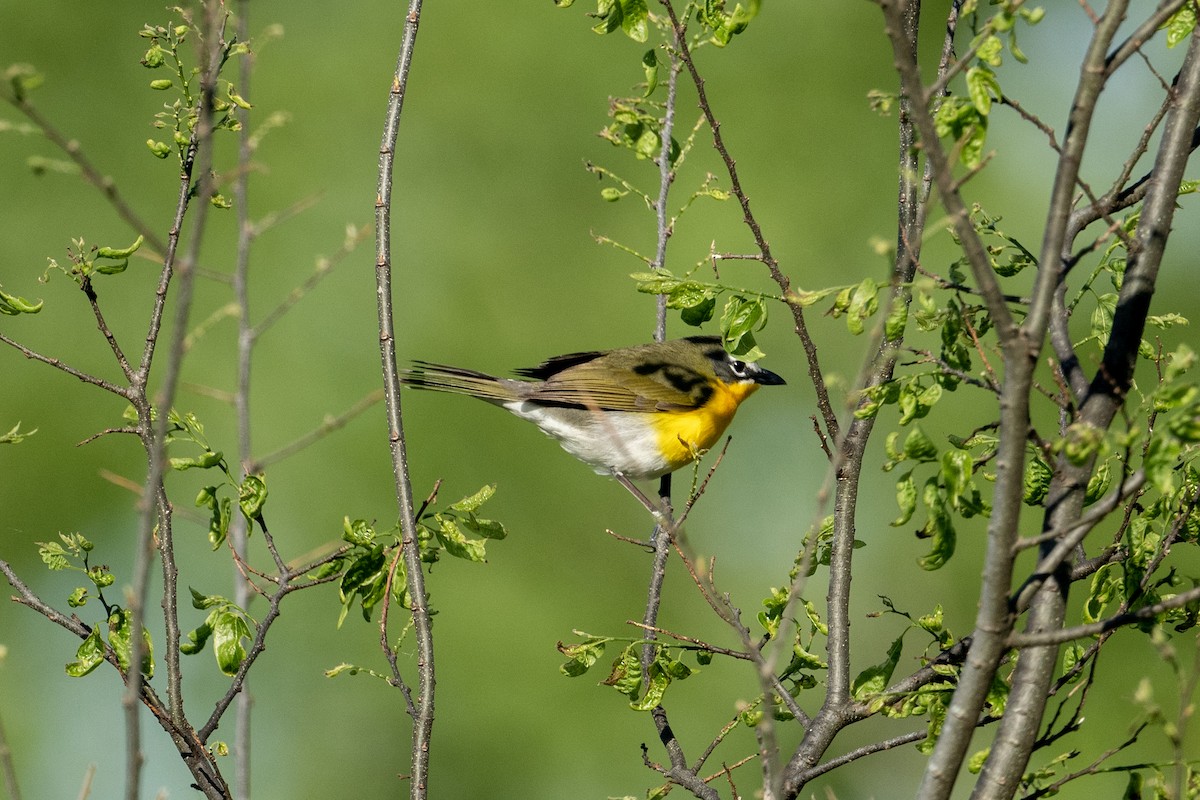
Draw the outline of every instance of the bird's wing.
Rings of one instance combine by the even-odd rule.
[[[526,396],[527,400],[555,405],[564,405],[602,410],[643,412],[688,410],[703,405],[713,393],[708,379],[696,371],[681,365],[648,361],[631,366],[614,364],[600,356],[576,364],[551,375],[535,390]]]

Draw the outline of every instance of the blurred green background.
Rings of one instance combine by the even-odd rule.
[[[652,253],[654,220],[634,197],[608,205],[582,164],[591,159],[653,191],[656,169],[599,139],[608,96],[632,93],[644,45],[591,33],[582,7],[558,11],[549,3],[427,3],[399,136],[394,237],[399,354],[502,373],[558,353],[646,342],[653,331],[653,298],[632,291],[633,258],[592,240],[599,233]],[[527,425],[465,398],[404,394],[413,487],[423,497],[440,477],[444,501],[499,483],[487,512],[508,524],[510,540],[490,545],[487,566],[446,559],[432,571],[439,681],[432,778],[433,797],[599,798],[637,794],[658,782],[641,764],[640,742],[660,759],[652,723],[597,679],[560,677],[555,643],[573,631],[636,636],[625,620],[641,617],[649,566],[645,553],[604,534],[647,535],[646,514],[615,483],[597,477]],[[766,236],[795,284],[810,289],[887,275],[872,242],[895,237],[896,123],[869,110],[866,92],[895,85],[879,13],[869,2],[772,2],[733,47],[699,53],[711,97]],[[358,2],[333,6],[257,0],[249,5],[254,32],[282,31],[259,42],[250,90],[255,124],[280,111],[290,119],[261,142],[249,205],[255,219],[312,200],[311,206],[264,232],[253,248],[251,312],[259,320],[341,246],[348,225],[371,224],[380,130],[404,14],[403,3]],[[409,729],[399,693],[368,677],[326,679],[321,672],[344,661],[382,669],[377,630],[353,613],[338,631],[335,588],[292,595],[251,683],[254,700],[253,789],[256,798],[403,796]],[[123,403],[0,348],[0,432],[18,422],[39,433],[19,446],[0,447],[0,552],[46,600],[63,607],[74,578],[42,568],[33,543],[80,530],[123,582],[138,518],[127,482],[144,479],[142,456],[132,437],[76,443],[119,421]],[[171,20],[158,3],[0,2],[2,63],[32,62],[47,78],[33,101],[117,183],[132,205],[165,235],[174,206],[176,169],[144,148],[164,96],[148,89],[140,27]],[[716,558],[718,583],[751,622],[770,586],[781,585],[817,506],[825,465],[808,420],[814,405],[801,350],[780,307],[760,342],[788,386],[759,393],[738,418],[729,454],[686,529],[694,552]],[[72,237],[118,246],[134,238],[95,191],[71,175],[31,172],[28,156],[60,157],[8,107],[0,147],[0,281],[7,291],[47,301],[40,317],[3,318],[1,330],[38,350],[105,377],[118,376],[80,293],[60,274],[38,285],[47,256],[62,260]],[[78,643],[25,608],[0,603],[0,707],[26,798],[75,797],[89,762],[97,765],[91,797],[116,797],[121,790],[123,757],[117,677],[108,668],[76,681],[61,672]],[[371,245],[369,238],[259,342],[253,370],[254,452],[268,454],[342,412],[380,385]],[[268,520],[287,556],[299,558],[339,538],[343,515],[389,522],[396,516],[381,405],[269,472]],[[897,617],[867,618],[885,595],[916,615],[942,600],[951,629],[966,634],[974,616],[980,532],[964,527],[959,555],[940,574],[921,573],[914,564],[927,546],[886,523],[895,516],[894,479],[869,468],[854,586],[855,672],[878,661],[901,626]],[[1026,244],[1037,244],[1053,162],[1043,137],[1002,110],[993,115],[993,135],[1005,148],[970,188]],[[1033,64],[1002,72],[1003,87],[1060,130],[1089,26],[1074,4],[1065,4],[1020,39]],[[236,452],[234,414],[221,395],[235,388],[235,322],[223,318],[191,350],[177,407],[197,413],[216,448]],[[670,691],[672,722],[692,758],[758,689],[750,671],[718,661]],[[1133,143],[1154,101],[1144,69],[1106,99],[1085,171],[1101,187]],[[1165,669],[1142,640],[1110,648],[1107,679],[1093,693],[1098,743],[1118,740],[1137,713],[1129,669],[1164,679]],[[668,261],[681,273],[709,251],[748,252],[751,244],[734,203],[699,202],[681,222]],[[896,797],[914,786],[923,761],[909,746],[818,781],[810,791],[845,798]],[[154,265],[137,261],[126,274],[97,284],[109,319],[128,351],[144,336]],[[729,647],[737,644],[673,563],[661,624]],[[181,518],[177,540],[184,583],[206,593],[232,593],[226,557],[208,552],[203,521]],[[826,368],[843,389],[861,364],[865,344],[817,309],[809,315]],[[153,722],[147,719],[146,795],[191,796],[186,772]],[[1163,295],[1195,317],[1194,277],[1182,274],[1199,245],[1196,225],[1180,223],[1164,270]],[[187,659],[186,701],[203,716],[227,684],[207,654]],[[234,216],[214,212],[202,256],[208,270],[230,272],[234,257]],[[200,279],[192,322],[203,321],[233,299],[226,284]],[[905,722],[859,725],[840,739],[835,752],[916,727]],[[676,186],[678,203],[718,162],[700,146]],[[721,275],[729,284],[771,289],[755,262],[726,262]],[[754,751],[753,736],[738,730],[709,763],[713,771]],[[1125,779],[1117,774],[1070,786],[1062,796],[1118,795]],[[941,271],[955,256],[943,232],[926,249],[926,264]],[[1164,739],[1149,733],[1124,762],[1166,757]],[[176,473],[169,485],[185,510],[203,479]],[[682,90],[681,127],[697,120],[692,91]],[[964,397],[963,426],[992,415]],[[234,138],[224,136],[219,165],[232,165]],[[1095,743],[1081,735],[1066,745],[1094,754]],[[758,767],[747,766],[739,786],[755,786]],[[926,44],[935,49],[940,26],[930,24]],[[784,728],[781,745],[793,745],[799,732]],[[824,597],[819,573],[806,595]],[[203,617],[185,608],[185,631]],[[232,740],[232,716],[215,738]],[[672,318],[670,335],[691,333]],[[1155,62],[1169,75],[1172,53]],[[914,646],[900,669],[916,666]]]

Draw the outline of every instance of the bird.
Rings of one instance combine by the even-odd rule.
[[[608,474],[621,481],[659,478],[692,462],[716,443],[745,399],[763,385],[785,385],[784,378],[753,363],[737,359],[724,349],[720,336],[700,335],[615,349],[571,353],[550,358],[536,366],[514,370],[519,379],[504,378],[477,371],[425,361],[414,361],[412,367],[400,371],[400,383],[414,388],[470,396],[504,408],[516,416],[534,423],[568,452],[601,474]]]

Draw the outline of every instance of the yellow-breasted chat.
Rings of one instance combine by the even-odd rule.
[[[534,367],[514,370],[522,379],[503,378],[472,370],[421,361],[401,373],[401,383],[418,388],[471,396],[502,407],[521,418],[532,422],[569,452],[600,473],[635,479],[656,478],[686,465],[715,444],[733,418],[739,405],[762,385],[783,385],[784,379],[756,364],[738,360],[725,351],[718,336],[696,336],[611,350],[574,353],[553,357]]]

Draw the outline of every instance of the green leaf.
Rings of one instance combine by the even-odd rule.
[[[1194,403],[1182,409],[1178,414],[1172,415],[1168,421],[1167,427],[1169,432],[1182,442],[1189,443],[1200,441],[1200,403]]]
[[[214,651],[218,665],[222,672],[229,676],[235,675],[247,655],[243,642],[253,637],[248,625],[242,615],[231,610],[224,609],[217,611],[212,623]]]
[[[167,158],[171,152],[170,146],[163,142],[152,139],[147,139],[146,144],[154,156],[161,159]]]
[[[753,333],[763,328],[767,321],[767,306],[762,298],[749,298],[734,294],[727,300],[720,324],[724,348],[732,354],[747,361],[758,361],[765,354],[757,347]]]
[[[102,589],[112,585],[116,580],[106,565],[93,565],[88,568],[86,574],[96,587]]]
[[[373,527],[363,519],[356,519],[352,523],[348,516],[345,516],[343,526],[344,532],[342,538],[351,544],[363,546],[369,546],[375,539],[376,533]]]
[[[65,666],[66,674],[71,677],[82,677],[90,673],[104,660],[105,646],[98,626],[93,628],[89,634],[78,647],[75,660]]]
[[[788,291],[787,298],[788,302],[792,303],[801,307],[808,307],[826,298],[838,290],[830,287],[829,289],[810,291],[793,289]]]
[[[490,519],[478,518],[473,513],[464,517],[458,518],[458,522],[472,532],[485,538],[497,540],[506,538],[508,533],[503,523]]]
[[[902,650],[904,633],[893,641],[884,660],[860,673],[853,681],[851,685],[851,694],[857,701],[862,701],[878,695],[886,689],[899,660]]]
[[[924,485],[923,502],[926,507],[928,515],[926,524],[918,534],[922,538],[932,538],[930,553],[918,559],[918,563],[923,569],[931,571],[939,569],[947,563],[956,550],[956,533],[946,503],[946,499],[935,478],[929,478]]]
[[[1069,462],[1076,466],[1081,466],[1103,451],[1105,442],[1105,431],[1086,422],[1076,422],[1067,427],[1064,437],[1060,443],[1061,450]]]
[[[126,670],[130,669],[130,660],[132,653],[132,613],[125,609],[117,609],[110,616],[108,621],[109,631],[108,639],[122,669]],[[149,632],[144,626],[142,630],[143,649],[140,672],[147,677],[154,677],[153,645]]]
[[[568,677],[578,677],[586,673],[599,659],[603,654],[606,645],[611,639],[603,637],[588,636],[584,641],[576,644],[566,645],[560,641],[557,645],[558,651],[569,659],[559,667],[561,673]]]
[[[861,335],[865,330],[865,321],[878,310],[878,297],[879,287],[873,279],[867,278],[854,288],[851,294],[846,312],[846,321],[849,332],[853,335]]]
[[[195,502],[196,507],[208,507],[210,511],[210,517],[208,537],[211,546],[214,551],[224,543],[228,532],[230,521],[232,502],[228,497],[221,498],[217,496],[218,486],[209,486],[201,489]]]
[[[223,453],[219,451],[208,451],[202,455],[194,458],[185,458],[181,457],[169,459],[169,463],[172,469],[182,471],[193,468],[209,469],[222,463]]]
[[[1000,66],[1002,62],[1003,42],[998,37],[993,34],[989,34],[982,41],[977,51],[976,56],[979,60],[991,66],[996,67]]]
[[[920,616],[917,621],[918,627],[940,638],[941,635],[944,631],[944,612],[941,604],[937,604],[932,614]]]
[[[622,8],[621,25],[622,29],[627,36],[634,41],[644,43],[648,37],[648,10],[646,0],[619,0]]]
[[[614,662],[608,677],[600,683],[611,687],[630,698],[635,699],[639,694],[642,681],[641,676],[640,653],[642,645],[631,643],[624,648],[621,654]]]
[[[793,662],[789,667],[789,671],[793,666],[797,669],[826,669],[828,665],[817,655],[808,651],[797,638],[793,645]]]
[[[1083,656],[1087,650],[1080,642],[1073,642],[1063,646],[1063,675],[1067,674]],[[1072,683],[1077,682],[1082,678],[1083,673],[1079,672],[1071,680]]]
[[[984,144],[986,140],[987,124],[988,117],[984,116],[966,99],[950,95],[942,100],[935,113],[935,122],[939,137],[954,139],[960,149],[959,160],[970,169],[976,167],[981,163]]]
[[[903,452],[906,457],[919,462],[926,462],[935,460],[938,455],[938,448],[919,426],[914,426],[906,438],[903,447]]]
[[[88,593],[89,590],[85,587],[76,587],[68,597],[68,605],[72,608],[77,608],[86,605],[89,598]]]
[[[203,610],[231,604],[229,600],[222,596],[218,595],[204,595],[192,587],[188,587],[192,597],[192,607],[198,610]]]
[[[880,408],[884,405],[897,403],[901,395],[902,389],[900,382],[892,380],[882,384],[865,389],[854,413],[857,418],[871,418],[875,416]]]
[[[135,241],[129,246],[122,248],[115,248],[104,246],[99,247],[96,252],[96,256],[99,258],[118,259],[127,259],[141,247],[144,241],[144,237],[139,235]]]
[[[71,566],[68,558],[68,554],[61,544],[54,542],[42,542],[37,544],[39,545],[38,552],[41,559],[51,571],[59,571],[67,569]]]
[[[899,527],[909,523],[917,507],[917,491],[911,470],[903,475],[896,483],[896,495],[897,503],[900,508],[900,515],[889,524],[893,527]]]
[[[980,114],[985,116],[989,114],[993,96],[998,98],[1002,96],[998,82],[992,70],[983,66],[974,66],[967,71],[966,80],[968,94],[974,107]]]
[[[434,531],[438,539],[449,554],[453,556],[478,563],[486,561],[485,543],[481,540],[468,539],[459,527],[455,518],[442,514],[438,514],[434,516],[438,524]]]
[[[637,282],[636,290],[641,293],[654,294],[665,294],[671,291],[682,282],[668,271],[663,268],[652,272],[633,273],[629,276]]]
[[[726,12],[726,0],[704,0],[698,6],[696,14],[697,20],[711,32],[711,42],[720,48],[726,46],[734,36],[744,31],[757,14],[761,4],[760,0],[748,0],[744,6],[740,1],[736,3],[732,12]]]
[[[0,314],[11,316],[15,316],[21,314],[37,314],[43,307],[44,301],[39,301],[35,303],[29,301],[21,297],[7,293],[0,289]]]
[[[1163,494],[1169,494],[1174,491],[1176,484],[1176,469],[1181,451],[1181,445],[1177,439],[1161,436],[1151,438],[1144,457],[1143,466],[1148,482]]]
[[[643,55],[642,62],[646,80],[646,88],[643,94],[644,99],[650,97],[658,86],[658,61],[656,53],[654,49],[650,49]]]
[[[113,263],[94,263],[94,271],[99,274],[108,275],[120,274],[126,270],[128,266],[128,260],[124,259]]]
[[[1035,506],[1040,505],[1047,495],[1053,473],[1050,467],[1036,452],[1026,459],[1024,478],[1023,501],[1026,505]]]
[[[1118,295],[1114,293],[1105,293],[1096,298],[1096,306],[1091,314],[1090,330],[1091,336],[1097,337],[1104,342],[1109,336],[1118,299]]]
[[[666,303],[668,308],[677,309],[685,309],[695,307],[711,299],[715,301],[715,295],[712,290],[703,284],[693,281],[680,281],[666,293]]]
[[[377,545],[370,550],[352,561],[339,584],[341,598],[344,604],[352,599],[364,586],[369,586],[379,578],[385,563],[385,558],[382,548]]]
[[[262,522],[262,509],[267,499],[268,493],[263,477],[255,475],[247,475],[243,480],[239,488],[239,494],[238,501],[241,512],[249,520]]]
[[[1191,36],[1197,24],[1196,10],[1193,4],[1189,2],[1184,4],[1168,21],[1166,25],[1167,33],[1166,40],[1168,48],[1173,48]]]
[[[1099,464],[1088,482],[1085,493],[1084,504],[1089,505],[1101,499],[1108,490],[1111,483],[1111,469],[1109,460],[1105,460]]]
[[[952,503],[957,507],[959,498],[969,493],[973,471],[973,466],[971,454],[965,450],[953,448],[943,452],[941,459],[941,475]]]
[[[915,419],[924,418],[941,398],[943,393],[943,389],[940,383],[934,383],[927,387],[923,387],[915,381],[904,383],[900,390],[899,403],[901,414],[899,421],[900,426],[906,425]]]
[[[1123,583],[1120,576],[1115,573],[1114,565],[1106,564],[1093,575],[1088,596],[1083,608],[1082,616],[1085,623],[1096,622],[1106,617],[1108,606],[1120,603],[1124,596]]]
[[[450,505],[450,509],[456,511],[467,513],[472,513],[476,511],[481,507],[495,494],[496,488],[496,484],[490,484],[484,486],[475,493],[456,502]]]
[[[895,298],[892,304],[885,322],[885,339],[892,342],[902,339],[908,318],[908,304],[901,298]]]
[[[145,67],[151,69],[162,67],[165,63],[165,58],[166,52],[159,44],[155,43],[147,50],[140,63]]]
[[[713,294],[706,297],[700,302],[690,306],[681,309],[681,320],[686,324],[693,327],[699,327],[708,321],[712,319],[714,313],[716,301],[716,296]]]

